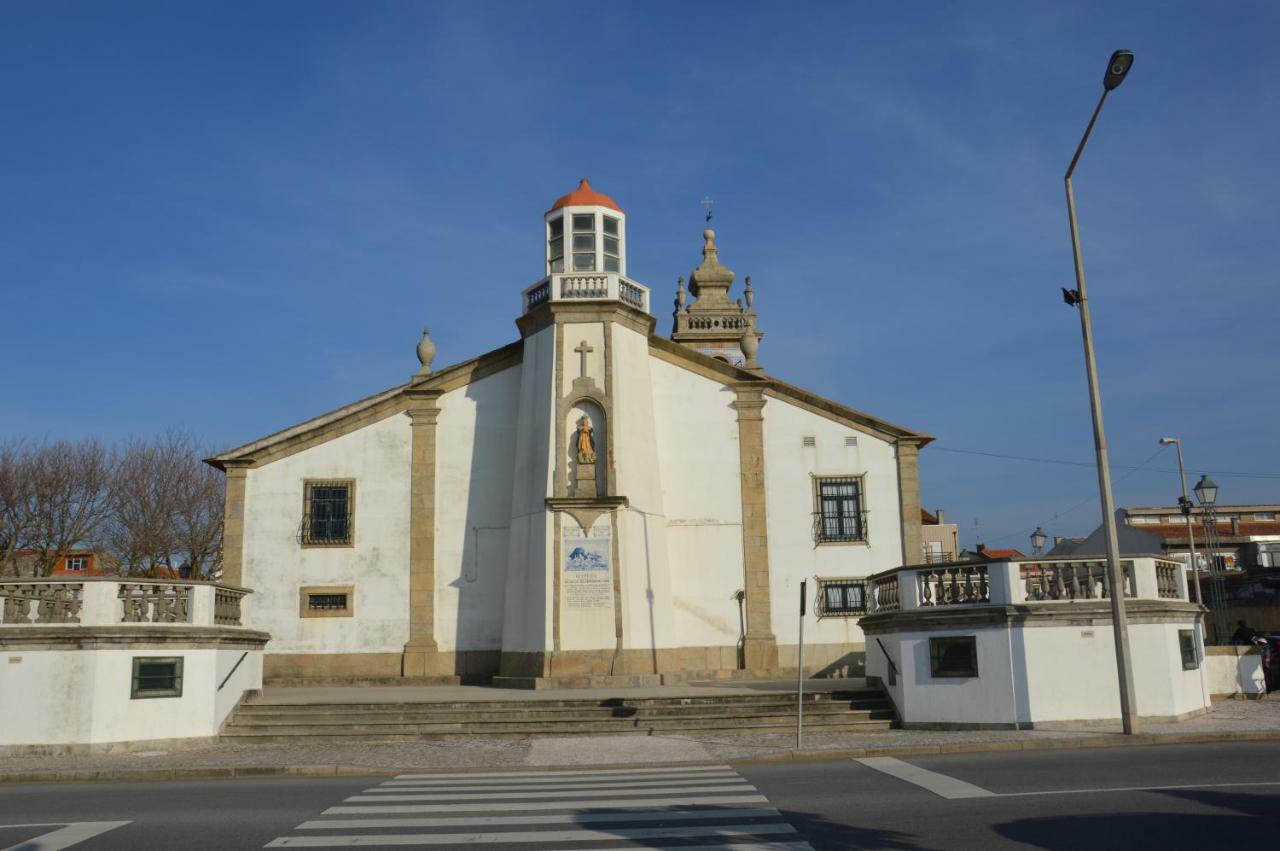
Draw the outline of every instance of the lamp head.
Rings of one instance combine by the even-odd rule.
[[[1169,437],[1163,437],[1159,439],[1159,445],[1171,445],[1176,444],[1179,442],[1177,438]]]
[[[1114,90],[1123,82],[1134,61],[1134,54],[1127,50],[1117,50],[1112,55],[1109,61],[1107,71],[1104,77],[1104,88],[1108,91]]]
[[[1203,506],[1211,507],[1215,504],[1218,491],[1218,486],[1206,475],[1202,475],[1201,479],[1193,489],[1199,502]]]
[[[1037,553],[1044,548],[1047,541],[1047,534],[1038,526],[1030,537],[1033,548]]]

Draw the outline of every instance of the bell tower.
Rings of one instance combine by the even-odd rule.
[[[684,278],[679,278],[671,340],[691,347],[705,354],[751,370],[759,370],[755,357],[763,333],[757,330],[753,288],[750,276],[745,279],[745,306],[742,300],[730,301],[729,294],[736,274],[719,260],[715,231],[708,228],[704,233],[703,261],[691,273],[687,292]],[[686,299],[690,293],[696,300],[690,305]]]

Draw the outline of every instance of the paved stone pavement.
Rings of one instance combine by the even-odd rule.
[[[278,768],[292,766],[346,766],[373,770],[491,768],[727,761],[788,755],[795,742],[792,734],[742,735],[720,733],[672,736],[599,736],[523,739],[464,737],[405,743],[354,743],[320,746],[278,745],[213,745],[171,752],[149,751],[119,754],[88,754],[53,756],[6,756],[0,760],[0,775],[47,771],[120,771],[162,769]],[[897,730],[862,733],[814,733],[804,736],[805,751],[819,757],[822,751],[906,748],[970,748],[992,743],[1103,744],[1121,739],[1117,728],[1041,729],[1030,731],[937,731]],[[1176,723],[1146,724],[1143,733],[1188,735],[1211,734],[1273,734],[1280,738],[1280,695],[1265,701],[1227,701],[1216,705],[1210,714]]]

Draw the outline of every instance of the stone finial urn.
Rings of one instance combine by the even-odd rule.
[[[421,367],[418,373],[420,375],[427,375],[431,373],[431,365],[436,353],[436,346],[430,338],[428,329],[424,329],[422,338],[417,345],[416,351]]]
[[[759,337],[752,326],[748,326],[744,331],[741,338],[740,343],[741,348],[746,359],[746,368],[750,369],[758,367],[756,359],[759,348]]]

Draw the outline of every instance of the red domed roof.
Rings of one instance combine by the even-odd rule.
[[[587,179],[582,178],[577,189],[557,199],[548,212],[567,206],[601,206],[611,208],[623,214],[623,211],[612,198],[592,189]]]

